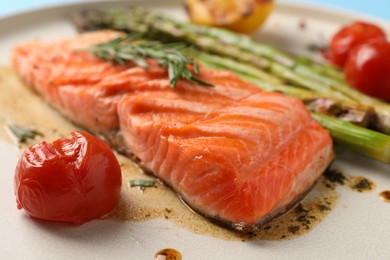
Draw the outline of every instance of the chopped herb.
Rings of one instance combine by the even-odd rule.
[[[267,226],[262,229],[267,230],[271,229],[271,226],[267,225],[269,226]]]
[[[300,229],[300,227],[298,226],[289,226],[288,229],[288,231],[292,233],[292,234],[296,234]]]
[[[309,226],[307,226],[311,224],[311,221],[306,218],[308,217],[304,216],[300,216],[295,219],[296,221],[301,222],[304,227],[309,228]]]
[[[257,236],[258,235],[254,232],[250,232],[248,233],[247,234],[249,239],[251,239]]]
[[[333,188],[334,188],[331,184],[327,183],[325,186],[328,188],[332,189]]]
[[[347,180],[345,176],[340,172],[338,170],[332,169],[327,169],[324,174],[325,178],[332,182],[333,183],[337,183],[341,185],[344,185],[346,180]]]
[[[353,184],[353,188],[359,190],[357,191],[370,190],[372,189],[371,184],[369,180],[365,178],[362,178],[359,182],[354,185]]]
[[[18,140],[19,143],[24,143],[29,139],[34,139],[37,135],[40,136],[44,136],[42,135],[44,134],[37,130],[20,126],[21,125],[13,124],[8,125],[8,126],[11,131],[15,136]]]
[[[307,220],[306,216],[300,216],[296,218],[296,221],[303,222],[307,221]]]
[[[302,204],[298,204],[296,208],[294,210],[296,214],[304,213],[308,213],[310,211],[306,209],[304,209]]]
[[[321,204],[320,206],[319,204],[319,208],[321,212],[328,210],[330,210],[330,208],[325,205]]]
[[[165,210],[167,213],[171,213],[173,211],[171,209],[165,208]]]
[[[131,188],[132,187],[141,187],[139,188],[143,191],[146,188],[150,187],[154,187],[155,185],[155,181],[151,180],[141,180],[137,179],[139,180],[131,180],[129,183]]]

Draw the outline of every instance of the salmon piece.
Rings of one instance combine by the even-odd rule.
[[[151,172],[177,192],[188,205],[198,212],[231,228],[245,232],[253,230],[270,219],[285,212],[299,201],[311,188],[333,158],[332,143],[329,133],[313,120],[302,103],[298,100],[275,93],[262,91],[257,87],[240,79],[230,72],[202,68],[199,77],[215,86],[207,87],[180,79],[174,89],[170,87],[166,70],[152,63],[149,68],[140,68],[131,63],[124,66],[113,65],[91,56],[81,49],[91,44],[109,40],[119,35],[115,32],[104,31],[84,34],[68,40],[47,43],[35,42],[19,46],[14,52],[14,64],[21,77],[49,102],[71,120],[93,132],[109,136],[112,131],[119,131],[121,140],[109,138],[114,146],[121,143],[129,153],[139,159],[145,169]]]
[[[271,218],[284,212],[299,200],[312,186],[333,158],[331,140],[327,132],[311,119],[301,102],[275,93],[258,92],[231,104],[227,107],[187,100],[162,93],[145,102],[145,94],[128,96],[120,101],[118,108],[121,129],[127,145],[133,153],[137,155],[146,167],[175,190],[192,208],[206,216],[219,221],[235,229],[250,231]],[[180,102],[173,102],[178,98]]]
[[[96,44],[110,40],[121,35],[121,33],[110,31],[104,31],[97,33],[88,33],[75,38],[49,42],[34,41],[16,47],[13,52],[13,63],[21,78],[55,108],[59,110],[75,123],[97,132],[102,132],[119,127],[116,112],[116,101],[126,90],[114,91],[122,85],[130,85],[134,82],[147,80],[156,73],[149,71],[145,71],[139,68],[135,68],[134,64],[130,63],[125,66],[115,66],[110,63],[101,60],[91,55],[84,50],[92,44]],[[114,80],[111,85],[112,91],[101,91],[105,86],[104,80]],[[79,111],[88,110],[83,113]]]

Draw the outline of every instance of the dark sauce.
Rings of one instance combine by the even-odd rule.
[[[382,191],[380,194],[380,196],[385,202],[390,203],[390,190],[386,190],[388,191]]]
[[[271,240],[292,239],[303,235],[309,232],[327,216],[338,200],[338,194],[333,188],[329,189],[326,185],[329,181],[322,176],[318,181],[316,185],[308,196],[295,206],[295,207],[285,214],[273,219],[258,228],[259,230],[241,236],[242,242],[258,240]]]
[[[336,169],[332,169],[330,168],[326,170],[324,174],[324,177],[332,183],[343,185],[344,185],[347,180],[347,179],[343,173]]]
[[[163,249],[159,251],[155,254],[155,260],[181,260],[182,258],[182,257],[181,253],[176,250],[171,248],[166,248],[168,249]]]
[[[329,182],[326,185],[326,187],[333,189],[338,185],[344,186],[345,185],[352,189],[353,191],[362,192],[366,192],[375,189],[375,183],[367,178],[366,177],[358,176],[347,176],[337,169],[328,169],[324,174],[325,179]]]
[[[375,188],[375,184],[370,180],[364,177],[356,176],[358,177],[351,178],[350,183],[350,187],[354,190],[359,192],[363,192],[370,191]]]

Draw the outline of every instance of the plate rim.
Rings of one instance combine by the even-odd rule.
[[[33,13],[47,12],[56,9],[64,9],[62,8],[70,9],[97,4],[98,5],[110,4],[119,5],[127,5],[138,2],[149,3],[157,2],[166,3],[172,3],[176,2],[180,4],[180,0],[106,0],[72,0],[69,2],[60,2],[33,7],[11,12],[7,14],[0,15],[0,24],[6,20],[11,19],[15,19],[21,16]],[[308,3],[293,1],[283,1],[281,0],[276,2],[276,9],[299,9],[305,12],[309,12],[313,11],[340,17],[351,17],[354,19],[362,19],[390,26],[390,22],[378,17],[360,12],[346,9],[344,8],[331,6],[326,4]]]
[[[78,8],[82,6],[87,6],[92,4],[97,3],[98,6],[102,4],[115,3],[120,3],[127,4],[137,2],[141,2],[140,0],[116,1],[102,0],[104,1],[96,0],[90,1],[77,1],[69,3],[55,4],[47,6],[43,8],[39,8],[31,9],[19,12],[16,14],[5,17],[0,17],[0,25],[4,20],[9,21],[16,18],[17,19],[26,14],[36,13],[34,15],[38,15],[41,13],[49,12],[54,9],[58,9],[66,7],[68,11],[69,10]],[[321,5],[312,5],[296,3],[290,3],[280,2],[280,6],[285,9],[292,8],[300,9],[304,12],[312,11],[315,9],[322,9]],[[353,12],[351,12],[338,9],[334,9],[337,11],[329,11],[333,8],[325,8],[319,11],[324,13],[328,13],[342,17],[346,16],[351,17],[358,17],[362,20],[366,16]],[[143,3],[147,2],[154,3],[159,2],[163,4],[164,0],[144,0]],[[381,250],[377,252],[377,255],[372,253],[372,256],[381,256],[384,254],[384,250],[381,246]],[[295,245],[299,245],[300,238],[295,238],[291,243]],[[179,1],[173,0],[166,0],[165,2],[171,3]],[[331,251],[328,256],[328,257],[332,255]],[[320,227],[316,227],[313,231]],[[263,256],[267,256],[266,252]],[[377,18],[372,18],[375,20]],[[389,24],[385,22],[384,24]],[[328,216],[325,220],[327,220]]]

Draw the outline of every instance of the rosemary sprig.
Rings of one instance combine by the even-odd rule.
[[[199,83],[205,86],[213,86],[195,75],[200,73],[198,65],[195,60],[185,55],[186,51],[188,53],[187,45],[183,43],[162,43],[158,41],[145,41],[136,36],[129,35],[124,37],[120,37],[105,43],[94,45],[89,48],[89,52],[98,57],[107,61],[122,64],[126,63],[128,61],[134,61],[138,66],[145,67],[149,66],[148,65],[147,59],[153,59],[161,66],[168,68],[168,75],[171,87],[173,88],[177,85],[178,80],[182,78],[189,81]],[[187,66],[189,65],[193,66],[193,71]]]
[[[42,136],[44,134],[37,130],[20,126],[20,125],[15,124],[11,124],[7,126],[15,136],[17,139],[19,143],[24,143],[29,139],[34,139],[37,135]]]

